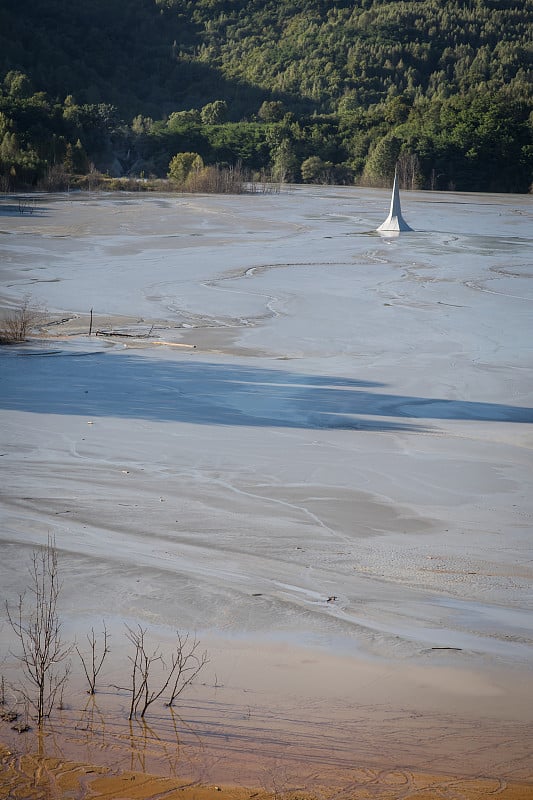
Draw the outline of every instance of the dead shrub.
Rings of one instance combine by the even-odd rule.
[[[33,303],[32,299],[30,295],[25,295],[22,299],[18,307],[9,312],[0,324],[0,344],[10,344],[26,341],[29,333],[35,328],[45,323],[47,316],[47,312],[41,307]]]
[[[133,647],[132,654],[128,656],[130,663],[130,687],[115,687],[128,691],[130,695],[130,704],[129,719],[144,717],[149,707],[164,694],[168,692],[168,706],[172,707],[176,699],[192,682],[208,662],[207,652],[200,650],[200,643],[195,637],[177,632],[174,647],[166,660],[159,647],[149,648],[146,635],[147,631],[139,624],[135,629],[126,625],[127,638]],[[163,674],[162,678],[154,685],[153,670],[158,665]]]
[[[249,178],[240,166],[230,167],[225,168],[218,166],[208,166],[191,172],[182,186],[183,191],[194,193],[235,194],[241,194],[247,192],[247,185]]]

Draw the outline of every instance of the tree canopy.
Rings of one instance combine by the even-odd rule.
[[[63,179],[98,168],[112,175],[167,175],[172,158],[180,153],[198,153],[204,163],[243,167],[281,180],[384,183],[390,180],[391,164],[400,157],[416,163],[411,185],[467,190],[528,191],[532,181],[533,145],[533,0],[248,0],[91,0],[79,5],[60,0],[28,0],[22,14],[16,0],[4,0],[0,8],[0,180],[4,189],[50,181],[51,174]]]

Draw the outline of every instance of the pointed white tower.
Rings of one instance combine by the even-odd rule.
[[[386,232],[391,231],[396,232],[413,230],[405,221],[401,213],[401,209],[397,171],[395,171],[394,181],[389,215],[385,221],[377,228],[377,232]]]

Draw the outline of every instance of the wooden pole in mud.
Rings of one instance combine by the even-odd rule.
[[[90,336],[92,332],[93,318],[93,310],[91,307],[90,314],[90,319],[89,336]]]

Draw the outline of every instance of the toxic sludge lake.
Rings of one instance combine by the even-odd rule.
[[[84,683],[74,674],[65,710],[56,717],[53,743],[74,757],[110,764],[141,757],[123,731],[128,698],[111,687],[121,682],[128,663],[123,623],[146,625],[155,641],[169,642],[175,629],[196,632],[211,662],[180,703],[177,723],[161,705],[153,714],[150,765],[164,772],[175,735],[182,743],[176,770],[200,779],[254,785],[279,771],[298,777],[379,765],[527,781],[532,779],[533,636],[531,631],[533,390],[532,382],[533,198],[518,196],[403,192],[403,214],[415,232],[385,238],[374,232],[388,213],[388,192],[355,188],[299,187],[278,193],[243,196],[123,195],[35,196],[31,213],[20,214],[13,198],[0,201],[0,302],[14,308],[27,293],[51,313],[43,337],[0,350],[2,509],[0,577],[3,598],[13,603],[26,587],[30,552],[54,534],[63,584],[61,607],[65,635],[79,641],[104,618],[113,638],[97,704],[103,722],[97,743],[86,735]],[[12,636],[5,620],[1,630],[3,673],[13,676]]]

